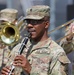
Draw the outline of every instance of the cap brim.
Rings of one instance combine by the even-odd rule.
[[[27,19],[32,19],[39,20],[43,18],[44,18],[44,16],[32,15],[28,15],[25,17],[25,21]]]
[[[10,21],[8,19],[4,18],[0,18],[0,20]]]
[[[0,20],[8,21],[9,22],[13,22],[15,20],[10,21],[12,20],[5,18],[0,18]]]

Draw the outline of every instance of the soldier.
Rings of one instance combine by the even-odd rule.
[[[74,22],[72,23],[71,24],[67,26],[65,31],[67,31],[65,33],[66,37],[65,38],[61,40],[60,44],[64,49],[67,54],[73,51],[74,51]],[[68,36],[67,37],[67,35],[68,35]]]
[[[65,53],[62,47],[61,47],[56,43],[49,37],[48,36],[48,29],[50,24],[49,19],[50,21],[50,7],[45,5],[35,5],[37,6],[33,6],[33,7],[28,9],[27,12],[27,17],[26,15],[25,19],[27,23],[27,30],[30,34],[30,38],[26,45],[26,48],[24,49],[22,54],[20,55],[18,55],[18,51],[22,43],[21,43],[14,47],[11,53],[9,58],[9,62],[7,63],[6,67],[3,68],[1,72],[1,75],[9,75],[10,70],[11,70],[10,66],[12,66],[11,63],[15,66],[15,68],[13,72],[12,71],[12,75],[68,75],[67,69],[68,65],[69,62],[70,64],[70,62]]]
[[[66,53],[67,54],[69,59],[70,59],[71,63],[70,65],[69,63],[69,75],[73,75],[74,73],[74,22],[72,23],[66,27],[66,31],[65,34],[67,37],[65,37],[65,38],[61,40],[60,44],[64,49]],[[69,36],[67,36],[67,35],[68,35]]]
[[[15,9],[9,9],[7,8],[0,11],[0,33],[1,31],[5,25],[3,26],[2,27],[3,24],[1,23],[5,22],[9,22],[12,23],[16,20],[18,11]],[[6,45],[0,41],[0,71],[2,67],[6,64],[8,60],[7,61],[8,58],[8,54],[9,56],[10,52],[9,46]]]

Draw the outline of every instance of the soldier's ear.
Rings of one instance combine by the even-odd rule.
[[[49,22],[47,20],[45,23],[45,28],[48,28],[49,26]]]

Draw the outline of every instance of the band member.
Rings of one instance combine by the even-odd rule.
[[[66,30],[65,35],[66,37],[65,38],[61,40],[60,44],[64,49],[67,54],[73,51],[74,51],[74,22],[72,23],[71,24],[67,26],[65,32]],[[67,37],[67,35],[68,35],[68,36]]]
[[[67,54],[69,59],[70,59],[71,63],[70,65],[69,63],[69,75],[73,75],[74,73],[74,22],[72,23],[66,27],[65,37],[66,36],[65,38],[61,40],[60,44],[64,49],[66,53]],[[68,35],[68,36],[67,37],[67,35]]]
[[[2,9],[0,12],[0,32],[1,34],[1,31],[5,25],[1,23],[6,22],[14,23],[15,19],[16,20],[18,12],[19,11],[15,9],[11,9],[5,8],[7,9]],[[7,63],[8,59],[8,55],[10,54],[11,50],[10,51],[9,46],[5,45],[1,40],[0,43],[0,71],[2,67]],[[1,36],[2,35],[0,35],[0,36]]]
[[[28,42],[27,43],[26,48],[24,49],[22,54],[21,55],[17,55],[18,53],[18,51],[22,43],[21,43],[14,47],[11,53],[9,58],[9,62],[7,64],[1,71],[1,75],[9,75],[9,74],[11,70],[10,66],[13,66],[11,65],[12,61],[14,66],[15,66],[14,72],[13,70],[12,75],[27,75],[25,74],[30,75],[68,75],[67,72],[67,67],[69,62],[70,64],[70,62],[65,53],[62,47],[61,47],[56,43],[49,37],[48,36],[48,30],[50,23],[50,7],[45,5],[38,5],[34,6],[28,9],[27,12],[27,17],[26,15],[25,19],[27,23],[27,30],[30,34],[30,38]]]

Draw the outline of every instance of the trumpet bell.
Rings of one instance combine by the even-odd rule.
[[[18,27],[11,23],[7,22],[5,22],[5,25],[1,31],[1,36],[0,37],[3,42],[8,45],[11,45],[17,42],[18,41],[20,37],[20,33]]]

